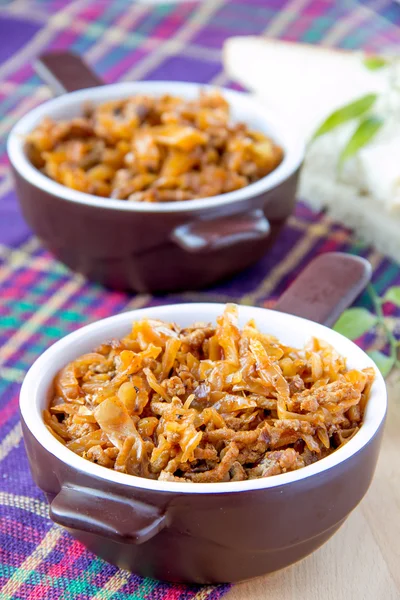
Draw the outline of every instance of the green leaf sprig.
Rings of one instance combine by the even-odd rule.
[[[336,110],[327,117],[313,135],[312,141],[344,124],[364,115],[373,107],[377,99],[377,94],[372,93],[364,96]]]
[[[339,158],[338,168],[341,170],[346,160],[357,154],[358,151],[372,141],[383,124],[383,120],[381,118],[374,116],[368,116],[359,121],[359,125],[341,152]]]
[[[311,139],[310,143],[321,136],[332,131],[343,124],[353,121],[357,121],[357,126],[354,132],[340,153],[338,164],[339,173],[346,161],[357,154],[359,150],[371,143],[384,123],[383,120],[372,112],[378,97],[374,92],[363,96],[347,104],[331,113],[317,129]],[[363,65],[369,70],[374,71],[383,68],[389,64],[388,60],[382,57],[374,55],[368,55],[363,60]]]
[[[385,378],[394,367],[400,368],[399,352],[400,342],[395,336],[384,314],[383,307],[384,303],[391,302],[400,308],[400,286],[390,287],[382,298],[378,295],[371,284],[367,288],[374,307],[375,313],[371,312],[365,308],[357,307],[350,308],[343,313],[334,326],[335,330],[352,340],[357,339],[374,327],[378,327],[385,337],[389,345],[389,356],[377,350],[367,352],[369,356],[373,359]]]
[[[384,67],[388,65],[388,60],[381,56],[377,55],[369,55],[364,58],[363,63],[366,68],[371,71],[374,71],[379,70]]]

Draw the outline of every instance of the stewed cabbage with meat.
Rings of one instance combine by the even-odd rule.
[[[84,116],[57,122],[49,118],[44,119],[27,138],[26,149],[31,162],[47,176],[70,188],[98,196],[138,202],[173,202],[213,196],[237,190],[259,180],[277,167],[283,158],[283,151],[274,141],[261,132],[251,130],[245,123],[231,123],[230,105],[218,91],[202,93],[196,99],[190,100],[168,95],[157,97],[139,95],[94,106],[86,106]]]
[[[90,461],[122,473],[164,481],[193,482],[227,482],[266,477],[302,468],[324,458],[349,441],[359,430],[374,377],[374,369],[348,370],[344,359],[327,342],[313,338],[302,350],[287,346],[274,337],[258,330],[254,320],[239,329],[237,307],[231,303],[217,320],[217,325],[198,323],[186,327],[151,319],[134,322],[131,331],[126,337],[106,342],[92,352],[79,357],[60,371],[54,380],[54,395],[44,417],[47,427],[57,439],[72,451]]]

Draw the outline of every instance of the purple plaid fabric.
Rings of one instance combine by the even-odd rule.
[[[114,599],[152,598],[160,600],[217,599],[228,590],[228,586],[177,586],[146,580],[111,566],[97,558],[48,519],[47,507],[41,493],[32,482],[22,441],[18,413],[18,394],[23,375],[38,355],[54,341],[83,324],[125,310],[148,305],[197,300],[228,301],[269,306],[314,255],[331,250],[343,250],[368,257],[374,268],[374,285],[379,293],[400,280],[400,268],[374,251],[357,242],[350,233],[321,214],[314,214],[301,202],[272,251],[256,265],[234,278],[206,291],[156,297],[108,291],[70,272],[43,249],[24,222],[14,193],[5,152],[6,134],[19,117],[49,97],[50,93],[32,69],[32,59],[46,50],[69,49],[82,55],[107,82],[138,79],[175,79],[231,85],[221,68],[221,48],[225,39],[233,35],[265,35],[285,39],[345,48],[366,48],[373,51],[395,48],[399,41],[400,7],[390,1],[322,0],[212,0],[206,2],[170,3],[148,6],[128,0],[41,0],[0,1],[0,438],[0,599]],[[371,332],[358,342],[365,347],[382,349],[384,342]],[[368,306],[370,300],[363,294],[357,304]],[[386,309],[396,317],[394,306]]]

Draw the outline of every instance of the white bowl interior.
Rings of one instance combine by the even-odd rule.
[[[285,344],[301,348],[313,336],[331,343],[340,354],[347,358],[347,367],[361,369],[367,367],[374,367],[376,375],[362,426],[359,431],[346,445],[320,461],[299,470],[267,478],[240,482],[194,484],[175,482],[160,482],[120,473],[92,463],[75,454],[57,441],[44,425],[41,412],[47,407],[53,379],[59,369],[78,356],[92,350],[101,343],[109,339],[122,337],[130,331],[132,322],[146,318],[156,318],[177,323],[182,326],[187,326],[197,321],[214,322],[224,309],[222,304],[193,304],[154,307],[125,313],[99,321],[80,329],[57,342],[38,358],[27,374],[22,387],[20,398],[21,413],[26,424],[37,440],[50,452],[72,467],[79,469],[103,479],[152,490],[196,493],[220,493],[269,488],[299,480],[327,470],[350,457],[362,448],[373,436],[385,417],[387,402],[386,388],[383,378],[373,362],[360,348],[343,336],[323,326],[301,318],[265,309],[239,306],[240,325],[244,324],[253,317],[261,331],[275,335]]]
[[[189,99],[197,97],[201,89],[214,89],[210,86],[190,83],[163,81],[143,81],[112,84],[73,92],[48,101],[31,111],[17,122],[11,132],[8,141],[8,155],[15,169],[32,184],[52,194],[70,201],[108,208],[128,211],[157,212],[197,211],[215,207],[225,203],[239,201],[251,196],[256,196],[274,187],[289,177],[301,164],[304,153],[304,146],[294,135],[287,119],[283,120],[248,94],[225,89],[220,90],[231,106],[233,121],[243,121],[253,128],[269,135],[284,148],[283,162],[271,173],[262,179],[240,190],[213,197],[182,202],[155,204],[132,202],[101,198],[67,188],[44,175],[31,164],[24,151],[24,139],[46,116],[56,120],[69,119],[82,115],[82,106],[89,101],[96,105],[105,101],[119,99],[138,94],[157,96],[167,93]]]

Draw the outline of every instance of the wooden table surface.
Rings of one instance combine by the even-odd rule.
[[[388,381],[389,395],[389,409],[380,457],[373,482],[367,494],[342,527],[324,546],[304,560],[288,568],[274,574],[236,585],[224,596],[228,600],[400,600],[400,373],[394,373]]]

